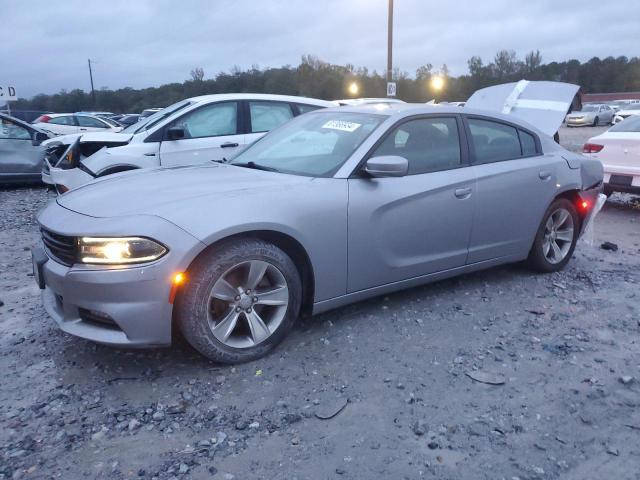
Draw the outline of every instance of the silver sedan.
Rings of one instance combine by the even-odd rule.
[[[118,174],[71,191],[54,200],[39,214],[43,245],[33,251],[35,277],[42,289],[45,308],[65,332],[98,342],[118,346],[168,345],[174,324],[197,350],[215,361],[231,363],[259,358],[279,343],[302,314],[317,313],[382,294],[510,262],[526,261],[537,272],[556,272],[570,260],[578,238],[589,221],[602,186],[602,164],[567,151],[535,127],[510,116],[457,107],[401,104],[335,108],[304,114],[263,137],[229,163],[150,170]]]

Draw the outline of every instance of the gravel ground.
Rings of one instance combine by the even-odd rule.
[[[102,347],[61,333],[43,310],[31,273],[29,249],[38,239],[34,215],[52,195],[41,189],[0,190],[0,362],[0,479],[36,478],[279,479],[422,479],[638,479],[640,460],[640,200],[629,196],[613,196],[598,217],[590,243],[582,240],[568,268],[554,275],[535,275],[518,265],[497,268],[371,300],[304,320],[271,356],[232,368],[212,364],[181,342],[169,349],[132,351]],[[581,145],[593,129],[574,129],[572,142]],[[600,249],[604,240],[616,243],[618,251]]]

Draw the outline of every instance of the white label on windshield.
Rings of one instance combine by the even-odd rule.
[[[329,129],[344,131],[348,132],[352,132],[358,129],[362,125],[354,122],[343,121],[339,120],[330,120],[322,126],[322,128]]]

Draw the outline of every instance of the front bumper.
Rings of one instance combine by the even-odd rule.
[[[586,117],[580,118],[582,119],[568,118],[566,121],[566,125],[569,126],[588,126],[593,125],[594,120]]]
[[[172,305],[169,301],[172,277],[175,272],[184,271],[204,245],[196,239],[173,224],[158,217],[144,216],[113,218],[94,218],[72,212],[53,202],[40,214],[38,221],[44,227],[61,235],[78,236],[82,235],[105,236],[128,235],[134,234],[157,239],[169,247],[169,253],[155,262],[136,266],[116,267],[77,264],[66,266],[56,261],[41,243],[36,249],[43,249],[48,257],[40,266],[41,283],[44,287],[42,294],[45,309],[63,331],[76,336],[107,345],[133,347],[170,345],[171,341]],[[34,251],[34,258],[40,256]]]

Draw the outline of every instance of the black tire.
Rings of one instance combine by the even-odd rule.
[[[595,127],[599,125],[599,117],[596,116],[594,120],[593,125]]]
[[[227,242],[206,251],[196,260],[187,273],[187,281],[176,298],[173,318],[185,339],[198,351],[215,362],[230,364],[250,361],[264,356],[283,340],[294,324],[300,313],[302,294],[302,286],[299,273],[294,263],[288,255],[279,248],[267,242],[257,239],[248,238]],[[280,271],[287,282],[288,292],[288,302],[284,319],[267,339],[256,345],[244,348],[234,348],[224,344],[214,336],[208,322],[209,294],[215,283],[233,266],[250,260],[259,260],[270,263]]]
[[[545,213],[538,230],[527,260],[528,266],[534,270],[543,273],[549,273],[556,272],[563,269],[572,257],[579,236],[580,226],[580,220],[575,207],[572,202],[563,198],[554,200]],[[565,208],[571,216],[573,221],[573,238],[568,252],[563,260],[557,263],[550,262],[546,257],[543,250],[543,245],[545,233],[545,226],[550,216],[560,208]]]

